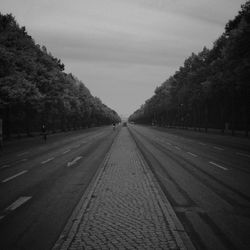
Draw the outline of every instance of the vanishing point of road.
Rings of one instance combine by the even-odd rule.
[[[157,128],[135,125],[130,125],[126,127],[119,127],[114,131],[109,127],[94,128],[50,135],[46,144],[38,137],[8,143],[2,151],[0,157],[0,249],[42,249],[196,249],[250,249],[250,139],[201,133],[191,131]]]

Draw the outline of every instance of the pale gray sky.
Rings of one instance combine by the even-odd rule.
[[[225,24],[237,14],[245,0],[71,0],[0,0],[0,12],[5,13],[12,13],[21,26],[26,26],[28,33],[41,45],[45,45],[52,54],[62,60],[66,67],[65,72],[70,72],[83,81],[90,90],[93,95],[100,97],[103,102],[121,114],[130,114],[153,95],[153,91],[182,65],[185,59],[193,52],[200,52],[204,46],[211,48],[212,44],[224,30]]]

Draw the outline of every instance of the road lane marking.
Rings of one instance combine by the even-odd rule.
[[[9,213],[13,211],[25,203],[33,197],[29,196],[22,196],[24,197],[20,197],[14,202],[4,210],[0,216],[0,220],[1,220],[6,217]]]
[[[175,146],[176,149],[180,150],[182,149],[177,146]]]
[[[194,157],[198,157],[199,156],[190,152],[187,152],[188,154]]]
[[[199,142],[199,144],[205,146],[207,144]]]
[[[19,198],[8,207],[4,210],[6,211],[12,211],[16,209],[22,205],[30,199],[33,197],[30,196],[24,196]]]
[[[209,163],[217,167],[226,171],[227,170],[229,169],[218,164],[211,161]]]
[[[0,169],[10,168],[9,167],[11,166],[9,165],[4,165],[0,167]]]
[[[18,156],[22,156],[29,153],[27,150],[26,152],[24,152],[16,155]]]
[[[249,157],[250,159],[250,155],[248,154],[238,152],[235,154],[247,157]]]
[[[2,181],[2,183],[8,182],[9,181],[17,177],[26,173],[27,172],[29,171],[25,170],[23,171],[22,171],[18,173],[17,174],[7,178]]]
[[[219,150],[225,150],[222,148],[214,146],[213,148]]]
[[[81,146],[81,144],[77,144],[73,147],[76,148]]]
[[[25,159],[22,159],[17,162],[22,162],[27,161],[26,157]]]
[[[76,157],[73,161],[72,159],[72,161],[67,163],[68,168],[69,167],[73,165],[83,157],[81,156]]]
[[[41,163],[41,164],[45,164],[49,162],[50,161],[51,161],[56,157],[52,157],[42,162]]]
[[[69,149],[65,151],[61,154],[65,154],[71,151],[71,149]]]

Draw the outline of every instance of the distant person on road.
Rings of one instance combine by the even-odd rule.
[[[113,130],[117,129],[116,128],[116,127],[115,123],[112,124]]]
[[[43,124],[42,127],[42,135],[45,142],[46,142],[47,138],[47,129],[45,124]]]

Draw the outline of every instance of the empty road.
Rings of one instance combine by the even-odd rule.
[[[131,138],[144,159],[170,204],[196,249],[250,249],[250,143],[248,139],[198,133],[171,129],[164,129],[135,125],[130,125],[127,127],[120,127],[114,132],[111,127],[95,128],[49,136],[46,144],[39,137],[10,144],[2,153],[0,157],[0,249],[51,249],[54,245],[71,215],[98,171],[117,136],[123,130],[129,130],[122,135]]]
[[[195,245],[197,249],[249,249],[250,245],[250,153],[249,140],[229,137],[218,135],[207,135],[196,132],[174,131],[167,129],[153,129],[148,127],[138,126],[132,126],[130,130],[138,145],[156,177],[160,185],[175,211]]]

